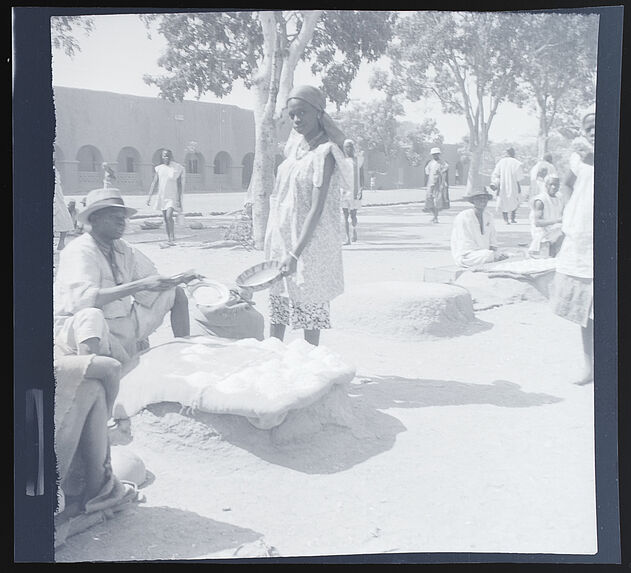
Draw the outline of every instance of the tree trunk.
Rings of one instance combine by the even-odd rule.
[[[255,150],[252,176],[248,193],[252,201],[253,235],[255,246],[259,251],[263,249],[269,211],[269,197],[272,192],[274,184],[274,171],[275,151],[277,147],[277,135],[273,118],[255,114]]]
[[[481,186],[480,168],[482,164],[482,157],[484,150],[483,146],[470,147],[470,161],[465,192],[467,194]]]
[[[540,124],[537,139],[538,159],[541,159],[548,151],[549,136],[547,123],[543,120],[540,120]]]

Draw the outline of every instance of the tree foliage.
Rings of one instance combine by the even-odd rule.
[[[247,88],[251,88],[266,56],[264,46],[266,39],[261,15],[273,15],[274,40],[278,43],[278,55],[283,56],[300,42],[304,43],[298,55],[299,59],[310,63],[312,72],[320,78],[321,86],[330,100],[339,106],[347,102],[351,84],[362,60],[373,61],[382,55],[392,34],[395,17],[393,12],[341,11],[321,11],[308,38],[299,35],[311,11],[292,10],[273,12],[215,12],[141,15],[147,25],[155,24],[157,30],[167,41],[167,50],[157,62],[168,73],[158,76],[145,75],[145,82],[158,86],[162,96],[173,101],[182,99],[191,92],[198,97],[209,92],[222,98],[230,93],[235,81],[242,80]],[[292,74],[298,61],[286,61],[277,64],[294,66],[288,73]]]
[[[488,140],[489,131],[500,103],[517,97],[517,64],[513,54],[511,43],[506,41],[512,32],[508,21],[498,13],[422,12],[413,13],[399,20],[395,34],[396,40],[389,51],[392,74],[403,83],[407,97],[414,101],[426,97],[435,97],[440,101],[444,112],[462,115],[467,124],[469,132],[469,150],[471,154],[472,164],[469,174],[468,188],[477,183],[479,165]]]
[[[85,16],[55,16],[51,18],[51,40],[53,49],[63,50],[66,55],[70,57],[74,56],[76,52],[81,50],[80,45],[75,36],[77,31],[81,30],[86,34],[92,33],[94,26],[94,18]]]
[[[556,126],[563,127],[573,123],[572,116],[576,115],[576,110],[594,104],[596,82],[598,31],[598,15],[557,13],[517,13],[504,16],[513,22],[514,33],[510,38],[514,45],[514,53],[519,62],[520,76],[520,90],[523,95],[522,101],[536,111],[539,122],[539,156],[547,150],[547,144],[551,129]]]
[[[210,12],[150,15],[142,17],[148,26],[154,25],[167,41],[167,49],[157,62],[167,72],[159,76],[145,76],[145,82],[158,86],[161,96],[173,101],[182,100],[190,91],[198,97],[209,91],[220,98],[230,93],[236,81],[241,80],[252,90],[255,125],[255,157],[249,192],[253,206],[255,243],[258,247],[262,245],[268,213],[268,197],[273,187],[274,154],[278,143],[278,130],[286,119],[285,109],[286,97],[293,86],[294,72],[300,60],[310,63],[313,73],[318,75],[324,92],[338,107],[348,101],[350,86],[362,60],[374,61],[383,53],[392,34],[395,21],[395,13],[362,11],[285,10],[287,11]]]

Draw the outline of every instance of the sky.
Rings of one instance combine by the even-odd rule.
[[[158,97],[158,87],[145,84],[142,78],[144,74],[159,75],[165,72],[156,64],[167,43],[161,35],[153,34],[151,40],[147,36],[147,30],[136,14],[115,14],[94,16],[95,28],[88,36],[81,30],[74,32],[81,49],[71,59],[60,50],[54,50],[52,63],[53,85],[112,92],[139,96]],[[491,127],[490,139],[495,142],[523,140],[530,140],[536,137],[537,121],[530,111],[507,103],[501,105]],[[439,103],[431,100],[417,102],[404,102],[406,115],[400,119],[420,123],[428,117],[435,119],[446,143],[458,143],[469,132],[463,116],[442,113]],[[353,83],[350,95],[351,101],[367,101],[383,97],[379,92],[370,88],[368,83],[372,66],[364,63]],[[211,94],[202,95],[200,101],[225,103],[252,110],[252,97],[244,86],[237,82],[229,95],[220,100]],[[316,83],[307,66],[301,66],[296,71],[294,84]]]

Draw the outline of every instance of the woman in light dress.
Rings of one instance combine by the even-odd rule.
[[[311,86],[300,86],[293,89],[288,96],[287,106],[293,129],[285,147],[285,160],[279,165],[273,192],[270,198],[270,213],[265,240],[265,259],[279,261],[283,280],[274,283],[270,290],[270,335],[282,340],[287,326],[303,329],[305,341],[318,346],[321,329],[330,328],[330,302],[344,291],[342,256],[343,229],[340,214],[340,176],[344,177],[344,183],[352,180],[352,173],[348,173],[342,149],[344,137],[325,110],[325,96],[318,88]]]

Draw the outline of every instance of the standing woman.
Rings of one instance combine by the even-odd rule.
[[[161,155],[162,164],[156,166],[154,178],[151,184],[147,201],[147,205],[150,205],[151,199],[157,183],[158,187],[158,193],[155,208],[162,211],[165,223],[167,235],[167,245],[171,246],[175,245],[174,222],[174,212],[182,213],[182,197],[184,185],[185,175],[184,167],[173,160],[173,155],[170,149],[163,149]]]
[[[53,225],[54,233],[59,234],[59,238],[56,249],[61,251],[65,246],[65,240],[68,233],[74,230],[75,226],[70,212],[66,204],[59,175],[57,168],[53,166],[55,179],[53,209]]]
[[[287,99],[287,106],[293,129],[285,147],[285,159],[278,167],[274,189],[270,199],[270,213],[265,240],[266,259],[279,261],[284,279],[273,284],[270,291],[270,335],[282,340],[287,326],[303,329],[305,341],[318,346],[321,329],[330,328],[330,300],[343,293],[344,287],[341,244],[343,233],[340,211],[340,174],[346,182],[352,181],[352,173],[348,174],[341,148],[345,137],[325,111],[325,96],[317,87],[300,85],[292,90]]]

